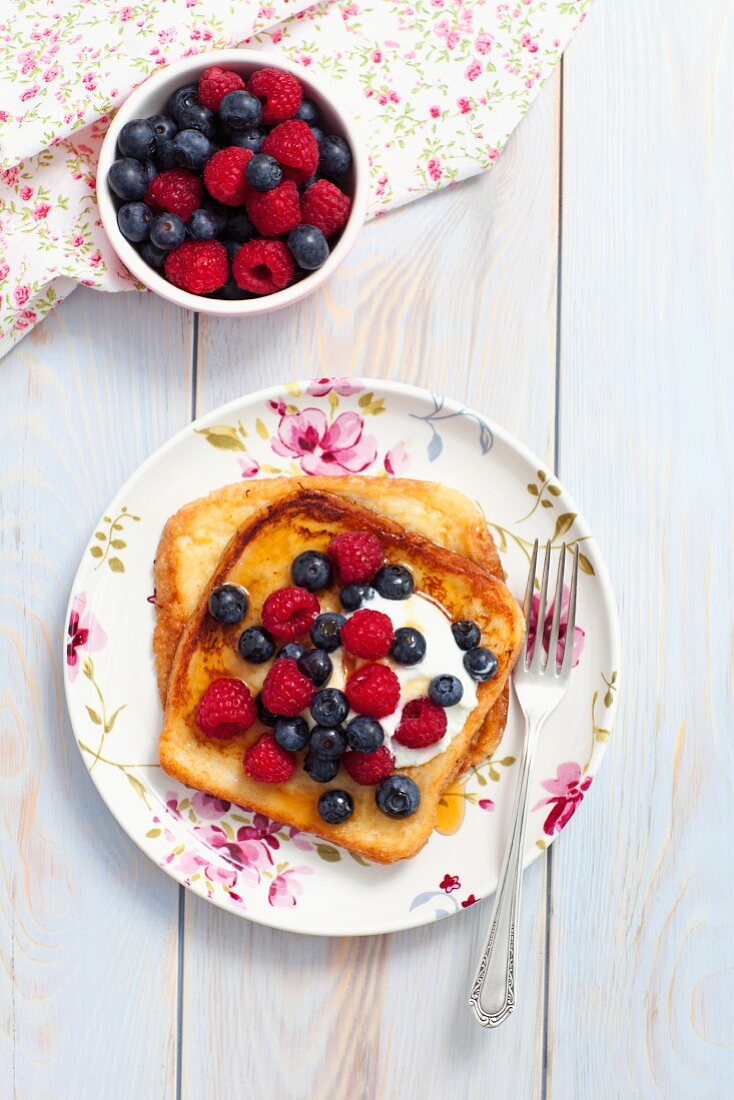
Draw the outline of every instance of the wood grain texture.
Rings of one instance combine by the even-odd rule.
[[[81,551],[108,499],[145,456],[188,419],[190,403],[191,319],[150,297],[78,292],[2,361],[0,429],[0,1096],[26,1099],[52,1097],[171,1097],[175,1085],[178,890],[123,834],[96,793],[74,743],[65,708],[61,678],[61,640],[68,595]]]
[[[620,598],[625,659],[621,713],[609,754],[588,804],[554,853],[549,1019],[549,1096],[717,1098],[731,1095],[734,1064],[734,860],[732,856],[732,591],[734,360],[734,221],[732,217],[734,3],[618,0],[612,19],[609,4],[596,5],[566,58],[564,90],[560,475],[578,496],[606,551]]]
[[[197,412],[202,412],[253,389],[291,377],[357,373],[403,380],[445,391],[479,407],[521,435],[552,462],[554,433],[559,80],[556,76],[514,138],[500,163],[491,174],[413,205],[366,227],[351,257],[324,290],[293,309],[248,322],[199,321]],[[520,1008],[501,1034],[489,1035],[475,1024],[467,1008],[468,990],[489,919],[489,905],[475,906],[459,917],[398,935],[354,941],[298,938],[237,920],[187,895],[183,991],[182,1094],[184,1100],[231,1091],[233,1080],[251,1083],[252,1091],[272,1100],[320,1100],[335,1096],[373,1097],[474,1096],[490,1089],[494,1098],[542,1096],[546,866],[541,861],[527,875],[523,916]]]

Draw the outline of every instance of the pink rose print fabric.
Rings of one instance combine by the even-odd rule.
[[[11,0],[0,9],[0,356],[80,283],[103,290],[140,289],[113,252],[101,228],[94,194],[97,154],[111,115],[132,89],[159,67],[198,52],[243,45],[285,56],[328,81],[360,126],[371,163],[371,215],[381,214],[420,195],[490,167],[557,62],[566,43],[591,6],[589,0],[360,0],[274,0],[270,3],[181,0],[130,5],[112,0]]]

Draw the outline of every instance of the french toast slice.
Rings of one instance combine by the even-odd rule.
[[[309,486],[276,501],[238,529],[226,547],[181,636],[170,675],[159,754],[162,767],[178,781],[325,838],[378,862],[389,863],[413,856],[426,843],[435,824],[440,795],[459,772],[474,739],[504,689],[522,643],[524,623],[519,606],[504,584],[474,563],[376,513],[339,496],[314,491]],[[326,787],[313,781],[300,766],[285,784],[255,783],[243,770],[243,753],[264,732],[261,723],[227,741],[207,738],[198,730],[194,716],[197,703],[210,682],[223,675],[244,678],[254,696],[259,692],[269,666],[243,662],[235,648],[241,629],[259,622],[262,606],[269,593],[290,583],[290,562],[305,549],[324,551],[333,537],[347,530],[370,530],[380,539],[387,562],[398,562],[410,568],[417,590],[442,607],[452,619],[471,618],[481,626],[482,642],[496,654],[499,669],[493,680],[477,685],[477,704],[446,749],[422,765],[398,769],[419,784],[421,802],[413,816],[398,820],[384,815],[375,804],[375,787],[356,784],[342,769],[332,785],[348,791],[354,802],[354,815],[337,827],[324,822],[317,811],[317,799]],[[250,605],[246,619],[232,628],[214,623],[206,610],[210,590],[227,582],[246,587]],[[318,593],[322,611],[340,609],[336,588]]]
[[[503,572],[496,546],[479,507],[459,491],[435,483],[410,479],[351,476],[335,477],[283,477],[258,479],[227,485],[184,506],[167,521],[158,548],[155,567],[156,613],[154,652],[160,699],[164,705],[171,668],[179,639],[233,531],[276,502],[299,491],[327,492],[343,497],[398,522],[413,531],[470,560],[502,581]],[[464,758],[462,770],[481,763],[496,750],[506,727],[509,693],[508,686],[491,709]]]

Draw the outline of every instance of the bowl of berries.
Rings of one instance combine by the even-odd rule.
[[[101,148],[97,176],[97,193],[102,223],[115,251],[131,273],[152,291],[178,305],[214,315],[247,317],[296,303],[321,285],[344,259],[364,222],[368,191],[368,164],[352,121],[320,83],[291,62],[254,51],[237,49],[198,55],[159,69],[132,93],[114,117]]]

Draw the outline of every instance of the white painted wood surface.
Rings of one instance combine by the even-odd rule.
[[[0,1097],[162,1098],[255,1095],[268,1099],[475,1097],[727,1097],[734,1069],[734,889],[732,885],[732,625],[734,250],[731,58],[734,54],[734,2],[608,0],[595,6],[564,61],[563,95],[556,75],[490,175],[413,205],[366,229],[349,261],[322,293],[292,310],[243,324],[193,318],[148,296],[77,293],[0,364]],[[89,530],[112,493],[143,457],[192,416],[250,389],[300,374],[359,373],[431,385],[481,407],[553,463],[599,533],[619,592],[627,666],[619,727],[589,800],[548,858],[526,876],[520,1008],[501,1032],[482,1033],[465,1008],[467,983],[489,914],[487,903],[432,927],[359,941],[304,939],[241,922],[180,891],[135,849],[105,810],[83,770],[64,714],[57,641],[73,571]]]

